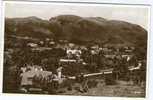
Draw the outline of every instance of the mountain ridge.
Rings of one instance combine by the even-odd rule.
[[[115,20],[111,20],[105,19],[101,17],[82,17],[74,15],[58,15],[60,16],[53,17],[48,20],[44,20],[37,17],[33,16],[22,18],[6,18],[5,21],[5,34],[11,34],[24,36],[28,36],[40,38],[44,38],[46,37],[58,39],[65,39],[71,42],[78,43],[93,42],[101,44],[120,45],[138,45],[145,46],[147,43],[147,32],[144,28],[139,25],[123,21]]]

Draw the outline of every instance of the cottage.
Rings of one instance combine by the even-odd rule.
[[[29,43],[26,45],[33,48],[38,47],[38,44],[34,43]]]
[[[21,86],[32,86],[33,84],[33,77],[36,76],[42,76],[42,78],[44,78],[50,75],[52,75],[52,72],[46,71],[38,71],[40,70],[36,71],[34,70],[30,70],[21,74],[22,79],[21,80]]]

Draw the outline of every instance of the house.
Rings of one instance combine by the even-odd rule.
[[[81,51],[81,50],[72,49],[74,50],[70,49],[67,49],[66,52],[67,54],[71,53],[75,55],[83,53]]]
[[[74,59],[60,59],[60,62],[76,62],[76,60]]]
[[[26,72],[25,72],[20,75],[22,77],[21,80],[21,84],[20,82],[21,86],[32,86],[33,84],[33,80],[34,76],[42,76],[42,78],[44,78],[50,75],[52,75],[52,72],[46,71],[40,71],[30,70]]]
[[[66,53],[68,57],[69,58],[73,58],[74,56],[78,58],[80,58],[81,54],[82,54],[81,50],[75,49],[68,49],[67,48]]]
[[[38,44],[34,43],[29,43],[26,45],[33,48],[38,47]]]

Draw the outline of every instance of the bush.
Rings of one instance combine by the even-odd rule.
[[[112,74],[107,74],[109,75],[105,75],[105,84],[108,85],[115,85],[116,84],[115,79],[114,79]]]

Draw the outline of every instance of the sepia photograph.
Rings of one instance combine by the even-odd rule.
[[[5,2],[4,11],[4,29],[3,76],[3,93],[18,94],[32,94],[51,95],[86,96],[115,97],[123,97],[144,98],[146,97],[147,77],[148,46],[149,24],[149,7],[142,5],[101,4],[75,3],[34,2]]]

